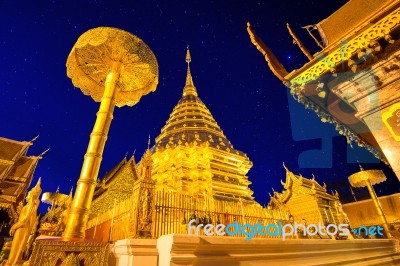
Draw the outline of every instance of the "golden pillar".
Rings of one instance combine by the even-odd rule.
[[[93,130],[92,131],[86,153],[84,157],[84,161],[79,179],[77,183],[77,187],[69,214],[69,216],[63,236],[65,238],[83,238],[85,234],[85,229],[90,209],[92,199],[101,162],[104,148],[113,115],[115,105],[114,101],[115,93],[115,84],[118,77],[118,71],[108,73],[105,84],[105,88]]]
[[[101,101],[100,106],[85,156],[77,187],[69,213],[67,224],[63,235],[63,239],[80,239],[84,238],[92,200],[104,148],[113,115],[115,105],[120,107],[126,105],[132,106],[140,100],[141,96],[155,90],[158,82],[158,66],[155,56],[147,45],[139,38],[125,31],[113,28],[99,27],[88,31],[81,35],[72,50],[67,60],[67,74],[72,80],[74,85],[82,90],[84,94],[89,95],[96,101]]]
[[[352,187],[367,187],[372,200],[376,210],[382,222],[382,225],[388,238],[392,238],[392,236],[389,229],[389,225],[385,216],[381,205],[374,190],[373,185],[386,181],[386,177],[381,170],[364,170],[360,165],[360,172],[354,174],[349,177],[349,181]]]

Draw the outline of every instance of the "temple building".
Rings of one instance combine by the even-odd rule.
[[[285,182],[281,182],[283,186],[283,190],[281,193],[274,191],[269,203],[269,207],[282,206],[286,207],[293,218],[292,219],[298,223],[307,224],[316,224],[320,223],[324,225],[329,224],[349,224],[346,213],[345,213],[339,200],[339,196],[337,192],[331,194],[327,193],[326,183],[322,187],[315,179],[315,177],[308,179],[300,175],[296,175],[285,167],[286,171],[286,178]]]
[[[190,70],[191,57],[188,49],[186,56],[188,67],[182,97],[174,108],[160,134],[155,140],[154,146],[150,148],[150,138],[147,149],[138,164],[133,157],[124,159],[97,182],[86,233],[87,237],[102,241],[116,240],[135,235],[155,238],[168,233],[187,233],[187,222],[195,218],[196,223],[207,222],[227,224],[236,221],[255,223],[262,220],[266,223],[288,220],[289,213],[279,205],[268,209],[263,207],[254,200],[247,173],[253,165],[246,154],[234,148],[222,131],[206,106],[199,98]]]
[[[43,154],[38,156],[28,156],[27,153],[29,148],[33,143],[36,138],[31,141],[20,141],[4,138],[0,138],[0,208],[2,213],[0,217],[2,221],[9,221],[18,219],[19,204],[21,203],[31,182],[37,165],[39,160]]]
[[[306,26],[307,30],[321,50],[312,56],[306,48],[288,25],[289,33],[309,61],[298,69],[288,72],[271,51],[256,34],[248,22],[248,32],[253,43],[265,58],[272,73],[286,85],[295,99],[307,108],[312,110],[320,117],[322,122],[328,122],[334,124],[339,134],[346,136],[349,143],[355,142],[360,146],[366,148],[378,158],[390,165],[400,181],[400,74],[399,70],[400,50],[400,1],[383,0],[379,1],[350,0],[333,14],[314,25]],[[318,32],[320,36],[314,36],[314,29]]]

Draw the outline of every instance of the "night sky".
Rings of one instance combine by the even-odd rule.
[[[267,44],[289,71],[302,66],[308,60],[293,43],[284,25],[288,22],[310,51],[314,54],[319,49],[301,26],[317,23],[343,5],[347,1],[291,1],[287,0],[273,1],[175,1],[143,1],[110,1],[103,3],[96,1],[28,1],[15,4],[11,1],[0,1],[0,23],[1,27],[0,48],[0,118],[0,136],[20,140],[30,140],[40,133],[39,138],[30,149],[28,155],[37,155],[50,147],[49,151],[40,162],[35,173],[34,183],[41,176],[43,191],[55,191],[60,185],[60,192],[68,193],[77,181],[99,104],[75,89],[66,74],[65,62],[70,51],[77,38],[88,29],[100,26],[108,26],[120,28],[135,34],[145,41],[156,55],[159,66],[159,84],[156,91],[146,96],[134,107],[116,108],[100,171],[101,177],[121,160],[128,153],[129,158],[135,150],[138,161],[146,148],[149,133],[153,143],[181,96],[186,74],[185,51],[189,44],[192,57],[191,70],[199,96],[209,109],[227,137],[236,148],[246,153],[254,165],[248,174],[256,201],[266,205],[272,188],[281,191],[280,179],[284,179],[285,171],[282,166],[282,161],[294,172],[310,178],[313,173],[318,181],[327,183],[329,191],[338,189],[342,202],[352,201],[347,177],[358,170],[358,159],[366,169],[383,169],[389,179],[383,184],[376,186],[377,194],[382,195],[399,192],[399,183],[393,172],[362,149],[348,146],[344,137],[339,137],[332,125],[324,124],[315,115],[293,100],[283,85],[270,71],[263,57],[250,42],[246,29],[246,22],[250,21],[257,33]],[[367,189],[356,189],[357,199],[366,199],[368,194]],[[318,153],[322,146],[327,147]],[[41,211],[48,207],[42,206]]]

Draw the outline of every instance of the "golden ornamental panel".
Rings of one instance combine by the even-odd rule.
[[[108,243],[88,242],[78,242],[54,240],[37,240],[30,260],[29,265],[51,266],[62,265],[75,266],[73,265],[95,266],[108,266],[109,247]]]
[[[364,49],[370,48],[368,46],[373,46],[378,39],[383,38],[390,40],[390,33],[394,28],[400,24],[400,8],[397,9],[364,31],[354,38],[345,42],[344,40],[339,48],[325,56],[321,53],[321,58],[315,58],[320,61],[315,64],[294,78],[290,80],[290,86],[303,85],[310,81],[314,80],[318,77],[325,73],[333,70],[335,66],[351,58],[355,54]]]

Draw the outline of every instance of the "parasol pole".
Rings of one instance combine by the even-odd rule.
[[[80,176],[78,181],[76,190],[69,213],[69,217],[66,226],[65,230],[62,236],[65,239],[82,239],[85,235],[86,224],[88,220],[90,208],[95,188],[101,161],[112,118],[115,105],[114,99],[115,97],[116,83],[119,76],[119,72],[120,62],[116,62],[108,75],[107,75],[105,83],[105,88],[93,130],[90,136],[90,140],[88,146],[84,159]]]
[[[368,190],[374,204],[375,208],[377,211],[379,216],[383,223],[383,227],[388,237],[388,238],[392,238],[392,236],[389,229],[389,225],[385,216],[383,212],[382,207],[379,201],[371,183],[370,179],[369,179],[364,183],[366,183]]]
[[[364,170],[360,164],[360,172],[354,174],[349,177],[349,181],[352,187],[364,187],[366,186],[368,190],[375,208],[381,221],[382,221],[382,225],[388,238],[394,237],[390,234],[389,225],[385,216],[381,205],[378,199],[372,184],[378,184],[386,180],[386,176],[384,174],[381,170]]]

